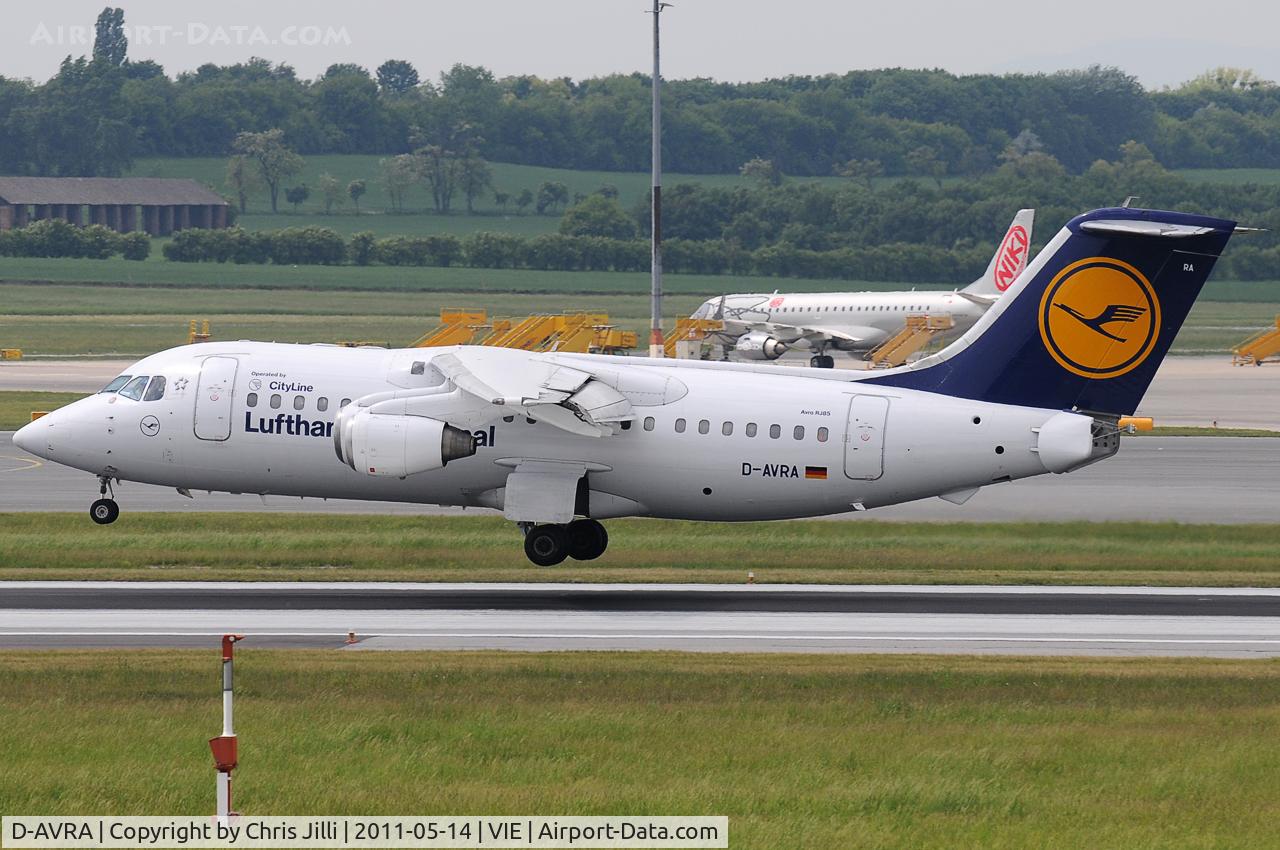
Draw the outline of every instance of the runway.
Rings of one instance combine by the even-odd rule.
[[[1275,521],[1276,475],[1280,438],[1173,437],[1124,437],[1118,456],[1067,475],[1052,475],[985,487],[962,507],[935,498],[834,518],[908,521],[1167,521],[1209,523],[1267,523]],[[419,505],[307,499],[273,496],[237,495],[194,493],[190,500],[167,488],[125,482],[115,491],[123,511],[286,511],[428,515],[459,515],[462,509]],[[86,512],[98,489],[92,475],[38,460],[13,446],[11,433],[0,431],[0,512],[19,511]],[[468,509],[467,514],[492,513],[481,509]]]
[[[655,650],[712,652],[911,653],[1280,657],[1280,589],[833,586],[597,585],[513,584],[502,585],[262,583],[0,583],[0,648],[113,647],[213,647],[223,632],[247,634],[247,647],[306,647],[357,650],[461,649],[552,650]]]

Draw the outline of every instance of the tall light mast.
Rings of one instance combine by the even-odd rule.
[[[653,18],[652,128],[651,260],[651,326],[649,348],[649,356],[660,358],[664,356],[664,343],[662,327],[662,265],[661,242],[661,133],[660,18],[662,11],[672,4],[654,0],[651,13]]]

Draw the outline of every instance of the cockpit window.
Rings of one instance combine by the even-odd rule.
[[[119,392],[119,395],[134,400],[138,400],[141,398],[149,380],[149,376],[138,376],[129,381]]]
[[[132,376],[128,375],[121,375],[114,379],[101,390],[100,393],[113,393],[119,391],[121,387],[128,383]]]
[[[162,376],[156,376],[151,379],[145,394],[143,400],[148,402],[162,399],[164,395],[166,386],[166,379]]]

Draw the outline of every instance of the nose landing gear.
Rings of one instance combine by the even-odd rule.
[[[569,558],[577,560],[594,560],[604,553],[608,545],[608,535],[603,525],[596,520],[580,519],[565,525],[552,524],[524,526],[525,536],[524,549],[529,560],[539,566],[554,566]]]
[[[113,523],[119,516],[119,507],[115,500],[110,476],[99,476],[101,498],[93,502],[89,511],[91,519],[97,524],[104,525]],[[110,490],[110,497],[106,496]]]

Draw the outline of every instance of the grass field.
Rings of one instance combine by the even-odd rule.
[[[310,342],[360,339],[407,344],[435,325],[442,307],[486,308],[493,317],[569,311],[605,312],[618,327],[641,332],[648,324],[647,281],[632,279],[632,288],[585,292],[561,291],[527,292],[447,288],[483,279],[476,275],[442,274],[446,288],[369,292],[330,288],[320,290],[146,285],[45,285],[0,283],[0,346],[21,348],[27,355],[142,355],[185,342],[190,318],[210,318],[215,338]],[[1270,325],[1280,310],[1280,302],[1201,302],[1197,304],[1173,346],[1174,354],[1225,353],[1256,330]],[[677,277],[664,303],[668,317],[688,315],[708,296],[679,289],[701,287],[712,282],[749,287],[759,280]],[[491,273],[495,280],[549,287],[576,282],[589,287],[616,284],[615,276],[570,276],[508,271]],[[830,288],[833,282],[806,281],[799,284]],[[444,273],[474,270],[436,270]]]
[[[439,289],[482,292],[648,292],[648,272],[572,272],[502,269],[366,266],[291,266],[169,262],[161,257],[157,248],[147,261],[35,258],[0,258],[0,283],[74,283],[180,287],[189,286],[245,288],[374,291],[417,291]],[[910,289],[954,289],[954,284],[908,284],[890,281],[856,281],[806,278],[679,274],[664,274],[665,290],[677,293],[719,294],[733,292],[815,292],[884,291]],[[1210,281],[1201,296],[1204,301],[1259,303],[1280,302],[1280,280],[1274,281]]]
[[[1232,437],[1280,437],[1280,431],[1261,429],[1237,428],[1221,428],[1186,426],[1156,426],[1152,430],[1144,432],[1135,432],[1139,436],[1143,435],[1164,437],[1175,436],[1191,436],[1200,437],[1209,436]]]
[[[0,430],[13,430],[29,422],[31,411],[51,411],[84,397],[84,393],[43,392],[4,391],[0,393]]]
[[[401,214],[387,214],[380,212],[353,214],[294,213],[290,210],[276,215],[265,213],[251,213],[241,217],[236,224],[250,230],[268,230],[288,227],[317,226],[330,228],[346,236],[363,231],[372,232],[378,236],[410,236],[452,234],[461,237],[480,231],[500,232],[529,237],[558,232],[560,217],[551,215],[483,214],[469,215]]]
[[[249,265],[170,262],[154,257],[147,261],[29,258],[0,258],[0,282],[33,283],[91,283],[148,286],[374,291],[419,291],[438,290],[484,292],[648,293],[649,272],[543,271],[520,269],[480,269],[453,267],[324,266]],[[732,292],[815,291],[896,290],[913,287],[899,283],[796,278],[739,277],[724,275],[665,274],[664,288],[673,293],[719,294]],[[915,288],[950,289],[949,285],[935,284]]]
[[[618,188],[620,202],[628,208],[646,196],[650,186],[649,172],[620,172],[582,171],[492,162],[494,188],[476,201],[477,210],[484,213],[499,213],[493,198],[493,191],[507,192],[513,197],[525,188],[535,193],[543,182],[562,182],[568,187],[570,195],[591,193],[607,184]],[[304,171],[287,185],[309,185],[313,195],[300,209],[308,213],[323,213],[323,201],[317,189],[320,175],[327,172],[338,178],[344,188],[351,180],[364,179],[369,190],[361,202],[361,210],[380,211],[391,209],[391,202],[381,181],[380,155],[321,155],[305,157]],[[128,177],[177,177],[194,179],[227,194],[224,184],[227,158],[148,158],[137,161]],[[694,175],[670,172],[664,174],[663,186],[691,183],[723,187],[750,186],[754,182],[737,174]],[[420,184],[407,191],[404,202],[406,210],[424,211],[432,205],[428,190]],[[250,196],[249,213],[269,215],[269,199],[264,191]],[[788,180],[838,185],[847,181],[838,177],[793,177]],[[455,217],[465,217],[465,198],[459,197],[454,200]],[[293,208],[284,201],[282,192],[279,205],[282,213]],[[353,206],[344,194],[345,213],[354,213]],[[513,203],[506,212],[514,214],[516,210]],[[543,217],[555,223],[556,217]],[[901,178],[883,178],[888,182]]]
[[[611,520],[608,556],[597,562],[568,562],[551,570],[532,567],[522,558],[518,531],[499,517],[399,517],[358,515],[130,513],[124,496],[125,511],[112,527],[96,526],[80,514],[14,513],[0,516],[0,580],[322,580],[698,582],[744,583],[749,569],[760,583],[980,583],[1280,586],[1280,525],[1227,526],[1160,523],[924,523],[802,521],[747,524],[712,524],[649,520]]]
[[[1280,666],[1272,662],[1208,660],[729,655],[654,653],[358,653],[255,650],[251,639],[237,651],[236,723],[242,761],[236,775],[236,808],[254,814],[727,815],[732,848],[1097,848],[1272,847],[1280,845],[1273,766],[1280,757]],[[6,753],[6,781],[0,784],[0,812],[45,814],[205,814],[213,807],[213,773],[204,740],[220,728],[216,657],[209,651],[0,653],[0,750]]]

